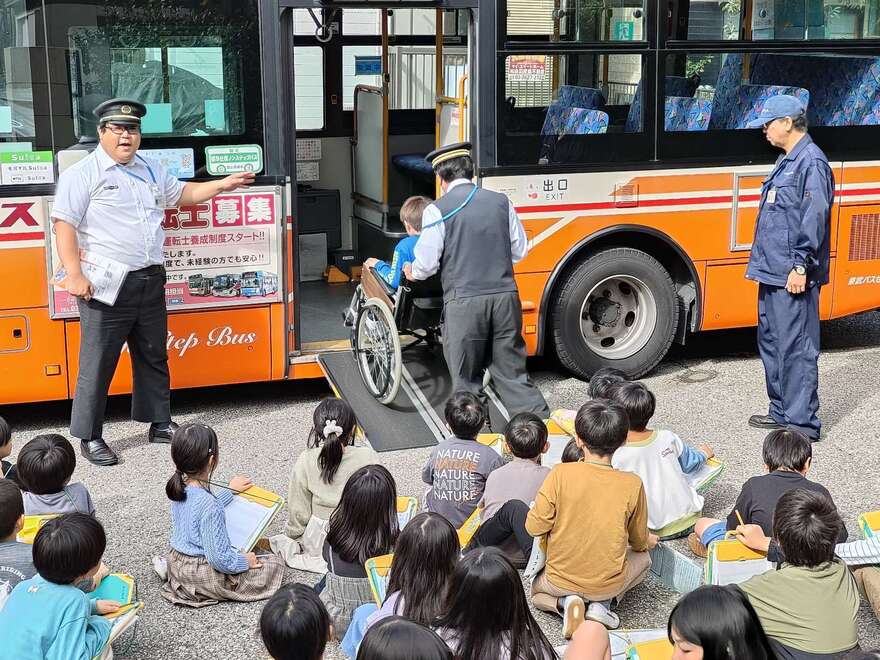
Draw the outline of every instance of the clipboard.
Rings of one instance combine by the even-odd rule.
[[[393,560],[393,554],[388,554],[368,559],[365,563],[365,568],[374,600],[379,608],[381,607],[387,594],[387,583],[391,565]]]
[[[246,491],[235,494],[232,501],[225,507],[224,514],[231,545],[241,552],[250,552],[285,502],[283,497],[256,486],[253,486]],[[227,488],[229,485],[217,484]]]
[[[859,516],[858,521],[859,526],[865,538],[867,539],[880,536],[880,511],[865,512]]]
[[[633,644],[627,649],[626,654],[627,660],[670,660],[674,650],[672,645],[668,640],[665,631],[663,631],[663,638],[640,642]]]
[[[412,497],[398,496],[396,501],[396,505],[399,529],[402,530],[418,512],[419,506],[418,498]]]
[[[767,560],[766,554],[750,549],[737,539],[731,538],[734,532],[727,532],[724,540],[714,541],[709,545],[707,561],[705,567],[705,584],[715,585],[739,584],[757,575],[762,574],[773,569],[773,564]]]
[[[45,515],[28,515],[24,516],[24,521],[22,529],[16,537],[18,542],[24,543],[29,545],[33,545],[35,537],[40,528],[48,521],[59,516],[56,514],[47,514]]]

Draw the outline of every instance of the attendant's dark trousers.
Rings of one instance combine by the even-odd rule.
[[[797,429],[812,439],[818,439],[821,426],[817,413],[819,408],[818,385],[818,360],[820,345],[819,301],[820,287],[814,286],[797,295],[790,294],[785,288],[760,284],[758,307],[758,349],[765,371],[766,386],[769,399],[769,415],[780,424]]]
[[[128,273],[113,307],[94,300],[79,300],[80,332],[79,368],[73,404],[70,431],[72,436],[86,440],[102,438],[108,390],[123,348],[126,343],[131,357],[133,381],[131,416],[133,420],[143,422],[170,422],[170,383],[167,358],[167,316],[164,287],[166,281],[164,268],[159,265]]]

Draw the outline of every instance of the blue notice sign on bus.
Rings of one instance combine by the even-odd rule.
[[[381,56],[374,56],[355,56],[355,76],[372,75],[382,75],[382,63]]]

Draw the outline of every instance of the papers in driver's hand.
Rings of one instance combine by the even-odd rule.
[[[90,298],[111,306],[115,303],[122,285],[128,272],[128,267],[123,263],[86,251],[81,251],[80,255],[82,275],[92,284],[94,290]],[[67,272],[63,265],[60,265],[54,275],[54,283],[66,289]]]

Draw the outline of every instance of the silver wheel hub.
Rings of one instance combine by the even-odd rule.
[[[621,274],[605,278],[593,287],[582,304],[580,312],[580,326],[582,336],[588,348],[598,356],[608,359],[624,359],[633,355],[644,347],[652,335],[657,321],[657,305],[654,296],[646,284],[636,277]]]

